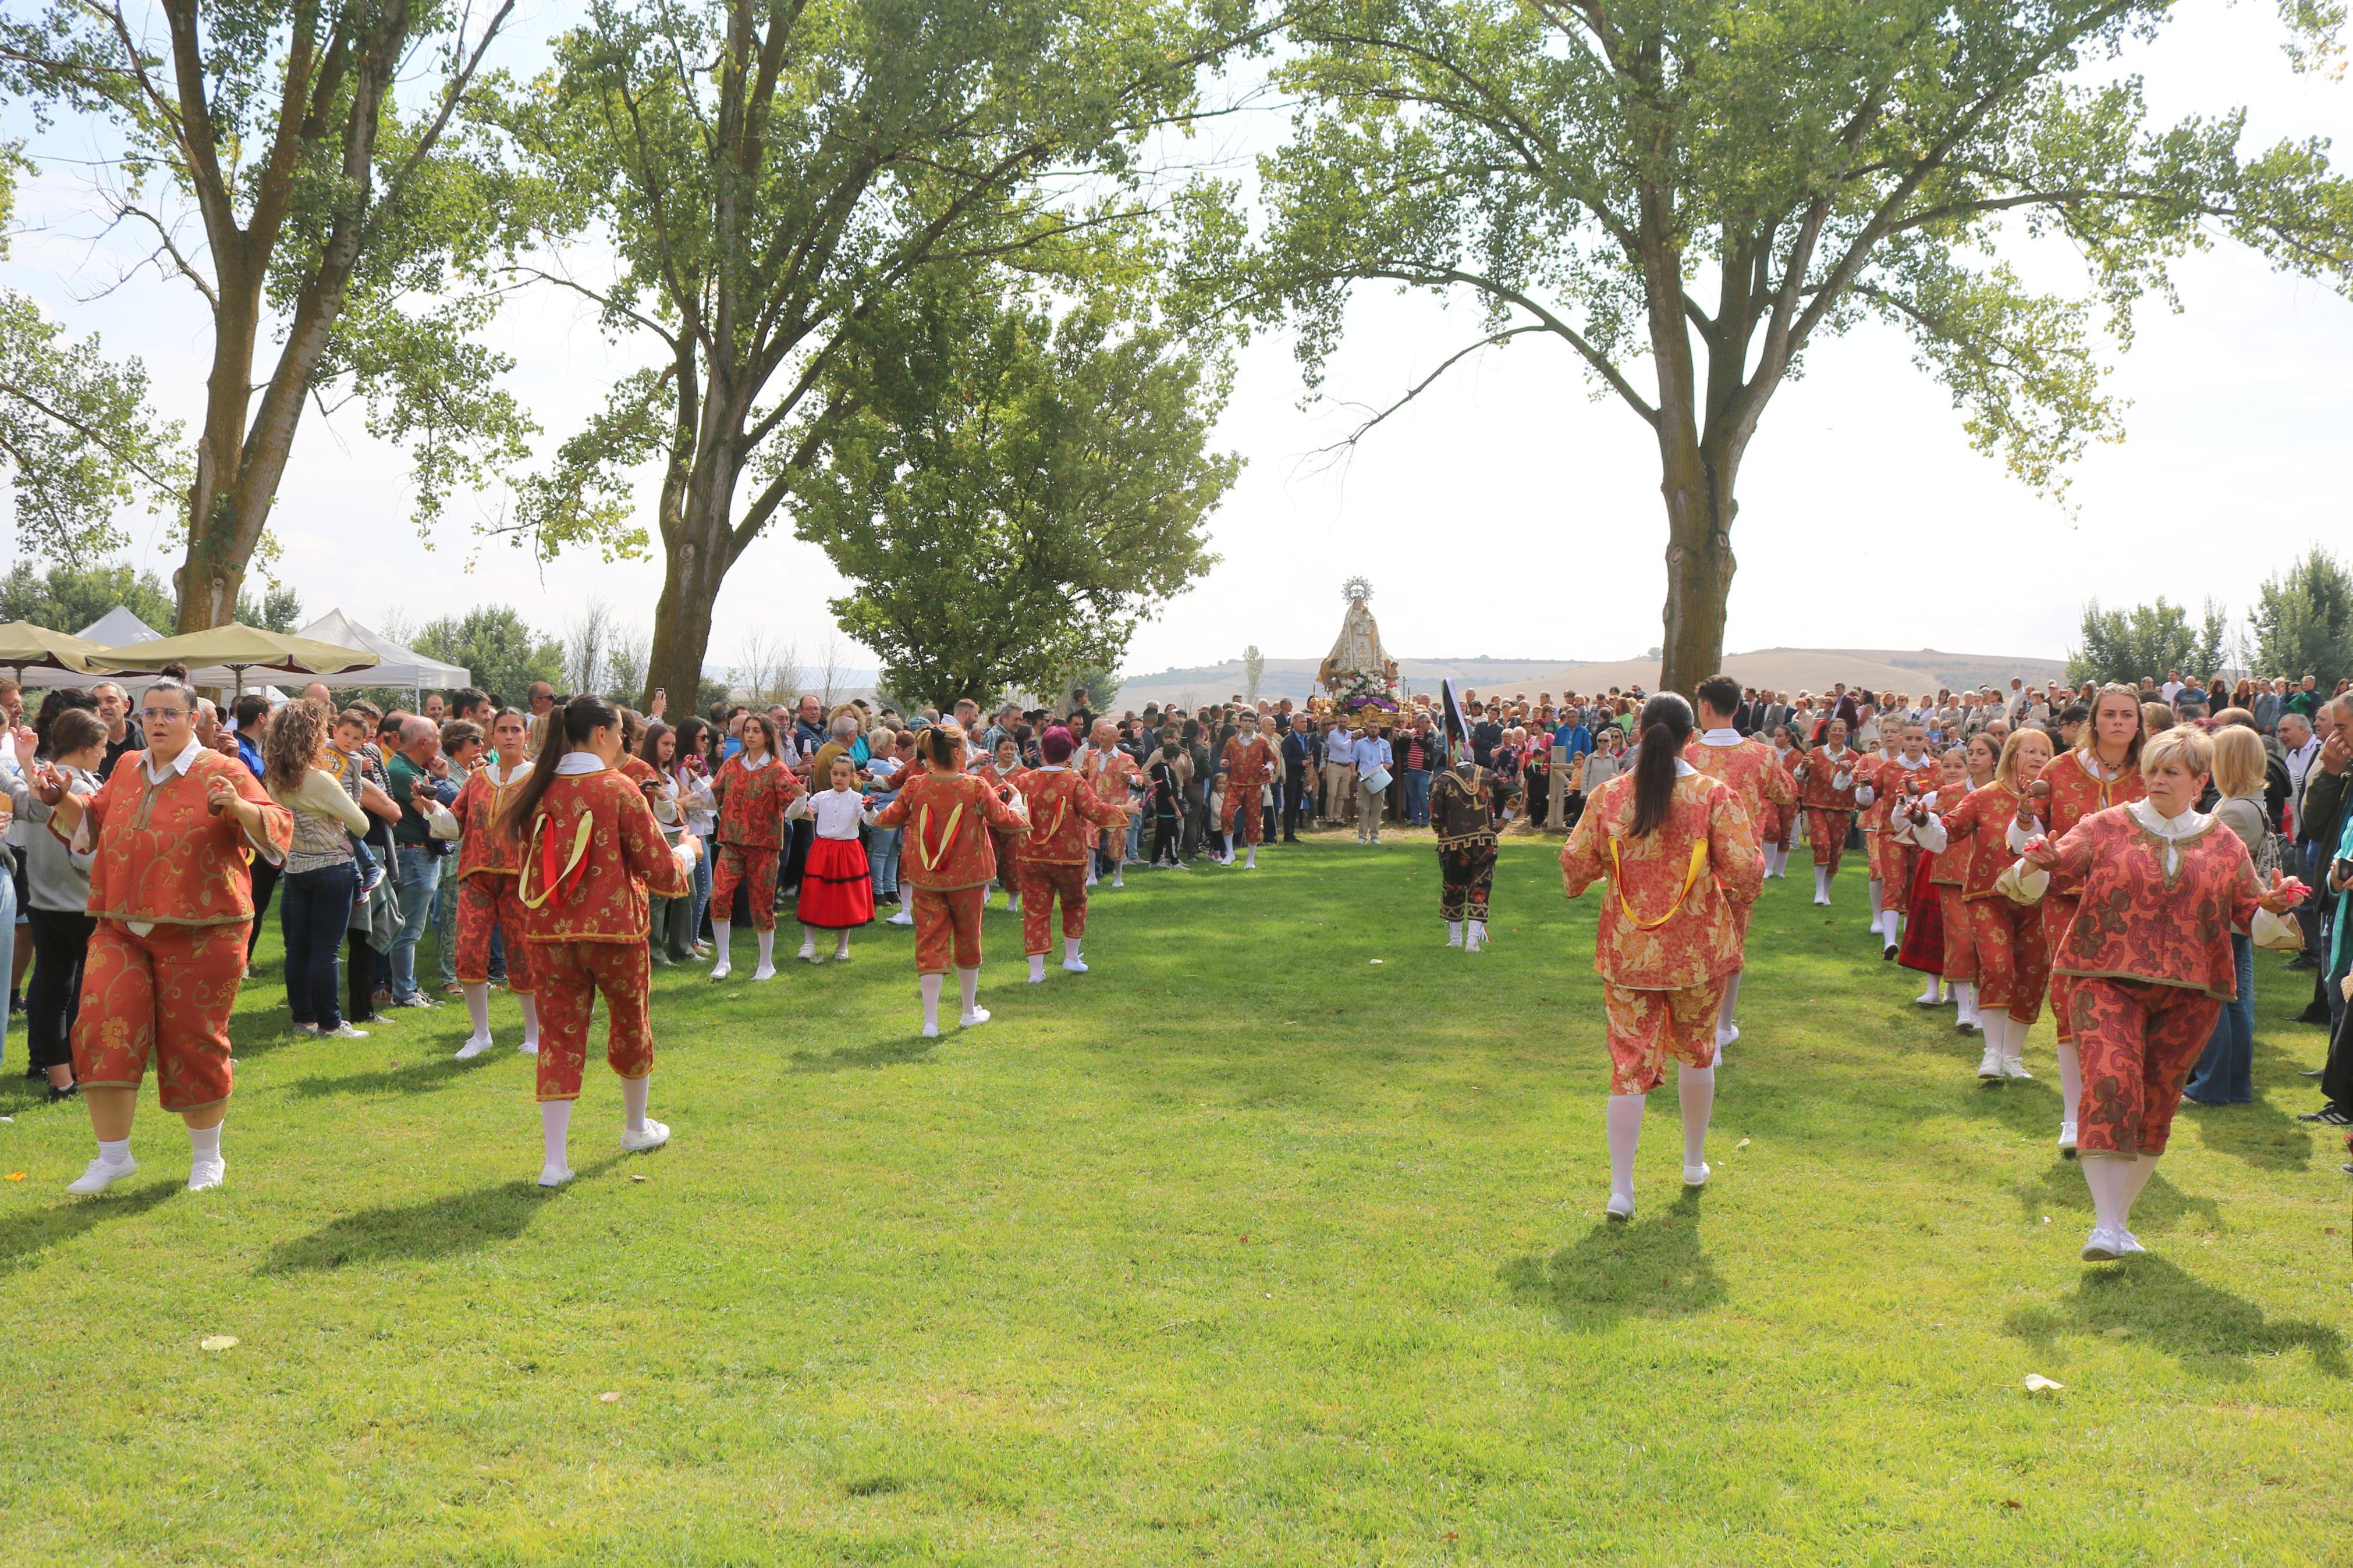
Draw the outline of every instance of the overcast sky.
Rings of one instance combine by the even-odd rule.
[[[2149,307],[2110,384],[2130,403],[2126,443],[2095,450],[2077,468],[2073,516],[2034,495],[1968,447],[1947,395],[1915,368],[1903,338],[1873,328],[1823,345],[1770,405],[1744,469],[1727,648],[1836,646],[2063,655],[2087,594],[2113,603],[2213,596],[2239,611],[2264,576],[2311,545],[2346,542],[2353,395],[2353,306],[2321,286],[2283,279],[2229,242],[2177,268],[2184,313]],[[1619,402],[1594,402],[1568,348],[1532,338],[1466,363],[1339,465],[1312,456],[1351,422],[1328,405],[1306,410],[1287,342],[1263,339],[1248,349],[1218,439],[1248,465],[1210,527],[1222,563],[1136,633],[1124,668],[1132,674],[1237,657],[1251,642],[1271,656],[1320,655],[1337,627],[1343,578],[1369,575],[1386,642],[1406,656],[1616,659],[1659,643],[1664,529],[1650,431]],[[307,416],[278,509],[281,571],[312,614],[338,605],[365,624],[506,602],[555,631],[593,595],[649,628],[659,566],[575,559],[541,567],[504,543],[470,535],[478,504],[462,495],[429,542],[410,523],[404,459],[367,438],[355,411],[331,421]],[[2316,132],[2353,147],[2353,86],[2290,74],[2270,5],[2190,0],[2158,47],[2133,54],[2158,121],[2251,104],[2250,146]],[[79,300],[112,275],[72,212],[75,182],[56,169],[25,193],[23,216],[49,226],[20,236],[0,275],[116,352],[142,354],[167,412],[192,418],[207,359],[201,304],[180,287],[142,279],[95,303]],[[494,331],[518,363],[512,384],[554,442],[575,429],[612,377],[639,362],[610,350],[578,303],[550,296],[518,304]],[[1477,332],[1475,308],[1376,290],[1363,295],[1325,391],[1351,403],[1385,403]],[[743,557],[718,605],[710,662],[726,666],[754,626],[797,638],[805,658],[832,629],[824,601],[842,589],[819,552],[781,534],[760,541]],[[2070,286],[2078,273],[2063,251],[2026,257],[2031,282]],[[1235,133],[1234,152],[1273,146],[1284,126],[1272,114]],[[140,518],[138,557],[167,575],[176,563]],[[35,152],[75,153],[69,129],[35,139]],[[533,32],[562,25],[565,5],[543,3]]]

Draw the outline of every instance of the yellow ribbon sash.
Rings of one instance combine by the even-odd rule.
[[[930,806],[927,802],[919,811],[916,851],[925,870],[935,870],[954,843],[964,808],[964,803],[960,801],[949,816],[936,851],[929,844]]]
[[[585,814],[577,824],[570,855],[560,871],[553,866],[553,845],[547,847],[548,853],[543,858],[540,852],[548,819],[543,813],[534,822],[532,842],[525,854],[519,890],[526,908],[539,909],[561,889],[568,897],[584,868],[585,857],[594,832],[594,817]],[[526,889],[533,859],[541,859],[543,889],[537,898],[531,897]]]
[[[1639,931],[1657,930],[1673,917],[1698,881],[1708,859],[1708,842],[1704,837],[1694,843],[1682,887],[1669,909],[1655,920],[1644,921],[1636,916],[1626,896],[1618,837],[1608,836],[1611,854],[1613,888],[1626,919]]]

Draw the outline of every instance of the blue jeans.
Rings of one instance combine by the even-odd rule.
[[[332,1031],[343,1024],[339,999],[339,961],[358,885],[357,868],[350,861],[282,877],[278,899],[285,949],[285,982],[291,1019]]]
[[[1418,826],[1428,825],[1428,803],[1431,774],[1427,771],[1408,770],[1402,774],[1409,824]]]
[[[445,875],[440,881],[436,898],[433,922],[441,977],[445,988],[457,985],[455,967],[457,877]]]
[[[12,971],[15,944],[19,940],[18,913],[14,879],[0,866],[0,971]],[[9,1013],[5,1005],[0,1005],[0,1058],[5,1058]]]
[[[405,1002],[420,994],[415,973],[416,950],[434,910],[440,876],[441,858],[425,846],[401,845],[396,847],[396,884],[401,920],[388,955],[389,988],[396,1002]]]
[[[1140,814],[1128,819],[1126,826],[1126,838],[1125,859],[1130,862],[1137,861],[1141,856],[1142,846],[1141,841],[1144,816]],[[1266,826],[1271,827],[1271,820]]]
[[[2184,1089],[2188,1096],[2200,1100],[2236,1103],[2252,1102],[2253,985],[2253,952],[2251,937],[2233,933],[2232,942],[2236,968],[2236,996],[2224,1005],[2208,1045]]]
[[[698,856],[693,873],[694,890],[689,936],[699,942],[708,912],[712,885],[712,858],[716,843],[715,836],[701,836],[700,842],[702,853]]]
[[[878,899],[897,892],[902,828],[878,827],[870,829],[869,857],[872,874],[873,894]]]

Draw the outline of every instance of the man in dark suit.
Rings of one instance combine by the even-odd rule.
[[[1281,819],[1282,842],[1298,843],[1297,828],[1304,803],[1303,778],[1314,756],[1314,743],[1304,721],[1293,715],[1284,715],[1277,720],[1282,732],[1280,748],[1282,766]]]

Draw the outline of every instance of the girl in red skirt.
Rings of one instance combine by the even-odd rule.
[[[908,828],[902,842],[902,882],[912,887],[925,1037],[937,1036],[939,1002],[945,973],[953,962],[959,982],[964,1027],[987,1023],[990,1014],[977,1004],[977,980],[981,957],[981,917],[986,886],[998,876],[989,829],[1027,832],[1029,825],[1023,798],[1012,786],[962,771],[964,732],[955,724],[937,724],[918,733],[918,753],[924,768],[903,785],[895,799],[869,819],[878,826]]]
[[[822,962],[816,946],[819,931],[836,933],[835,961],[849,960],[849,931],[871,922],[874,914],[871,868],[858,833],[863,817],[855,763],[844,753],[831,759],[829,788],[798,798],[786,812],[788,818],[812,820],[814,833],[801,882],[797,912],[805,932],[799,956],[811,963]]]

